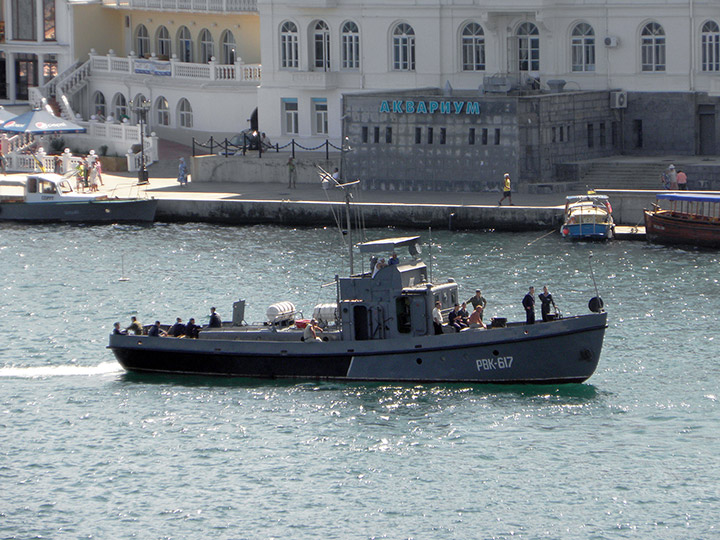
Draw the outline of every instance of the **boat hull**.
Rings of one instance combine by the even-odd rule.
[[[649,242],[673,245],[683,245],[713,248],[720,248],[720,222],[700,221],[666,215],[664,211],[657,212],[645,211],[645,216],[646,237]]]
[[[561,229],[561,233],[565,238],[572,239],[587,239],[604,240],[611,239],[613,235],[613,225],[607,224],[584,223],[582,224],[571,224],[573,225],[564,224]]]
[[[6,202],[0,203],[0,221],[53,222],[86,223],[150,222],[154,221],[158,201],[154,199],[108,199],[102,200],[71,202],[52,202],[44,203]]]
[[[532,325],[512,325],[506,328],[467,331],[443,335],[376,341],[337,341],[317,342],[259,341],[227,339],[184,339],[118,335],[110,336],[109,347],[125,370],[133,372],[278,379],[285,378],[368,381],[507,383],[526,383],[547,384],[583,382],[595,372],[600,355],[607,321],[605,312]]]

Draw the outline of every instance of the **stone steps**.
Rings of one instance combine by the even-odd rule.
[[[624,162],[595,162],[590,165],[577,186],[580,189],[647,189],[652,190],[661,189],[660,176],[667,166],[661,163],[651,162],[628,163]]]

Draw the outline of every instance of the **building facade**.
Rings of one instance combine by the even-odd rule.
[[[79,115],[136,119],[133,105],[143,101],[149,106],[148,123],[158,136],[188,143],[194,138],[223,137],[248,128],[265,131],[275,143],[294,140],[311,147],[328,139],[339,146],[346,135],[355,149],[364,148],[363,126],[368,127],[368,140],[374,140],[375,128],[394,130],[389,148],[366,148],[370,154],[398,156],[422,150],[428,139],[427,128],[445,129],[446,140],[468,141],[457,146],[471,146],[470,123],[476,122],[476,140],[482,141],[486,129],[490,148],[468,158],[515,159],[519,179],[543,179],[552,174],[552,162],[614,152],[648,154],[668,153],[717,154],[720,129],[717,119],[720,96],[720,10],[716,0],[649,0],[609,3],[605,0],[497,0],[483,1],[262,0],[1,0],[4,32],[0,45],[0,75],[5,75],[5,102],[23,101],[27,88],[54,80]],[[406,98],[420,92],[429,103],[442,94],[479,102],[480,115],[437,116],[441,125],[428,125],[430,114],[382,112],[377,104]],[[592,103],[590,110],[580,109],[580,103]],[[415,143],[418,128],[424,143]]]

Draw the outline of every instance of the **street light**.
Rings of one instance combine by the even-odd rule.
[[[146,115],[152,104],[144,98],[137,98],[134,100],[130,101],[130,106],[134,113],[138,116],[139,120],[141,140],[141,163],[140,168],[138,171],[138,184],[149,184],[148,173],[146,167],[144,139],[144,135],[146,119]]]

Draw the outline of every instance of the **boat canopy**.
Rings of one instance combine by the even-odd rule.
[[[697,202],[720,203],[720,195],[711,194],[693,193],[680,193],[673,192],[669,193],[657,193],[657,200],[665,200],[685,202]]]
[[[359,252],[364,253],[389,252],[395,251],[398,248],[407,246],[412,256],[417,255],[420,251],[418,244],[420,237],[418,236],[412,236],[410,237],[403,237],[389,238],[366,242],[358,244]]]
[[[588,194],[584,194],[582,195],[574,195],[566,197],[567,202],[592,201],[600,201],[605,202],[610,198],[606,195]]]

